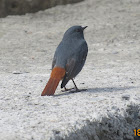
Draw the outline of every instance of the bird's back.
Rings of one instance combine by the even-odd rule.
[[[55,54],[53,60],[54,61],[52,65],[52,67],[57,66],[65,68],[67,63],[70,59],[76,59],[78,62],[78,59],[82,59],[82,55],[80,58],[81,52],[85,51],[86,55],[87,53],[87,44],[85,40],[83,39],[77,41],[73,40],[71,40],[63,41],[63,39],[57,48],[55,52]],[[55,61],[55,65],[54,63]]]

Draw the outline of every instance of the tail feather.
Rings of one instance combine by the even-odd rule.
[[[46,96],[54,95],[56,89],[59,83],[60,79],[50,78],[42,93],[41,96],[43,96],[48,95]]]
[[[52,70],[51,76],[49,80],[42,93],[41,96],[43,96],[48,95],[46,96],[54,95],[56,89],[58,85],[60,80],[64,77],[65,73],[65,69],[64,68],[56,67]]]

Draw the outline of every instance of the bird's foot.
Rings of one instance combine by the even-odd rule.
[[[74,88],[67,89],[65,86],[63,91],[62,89],[62,92],[70,91],[74,89]]]

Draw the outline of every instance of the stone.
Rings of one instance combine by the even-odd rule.
[[[4,17],[8,15],[22,15],[27,13],[31,13],[38,12],[38,11],[47,9],[53,7],[57,5],[61,5],[66,4],[74,3],[82,1],[83,0],[0,0],[0,17]]]

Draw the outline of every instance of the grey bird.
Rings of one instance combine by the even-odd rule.
[[[77,92],[78,91],[79,91],[73,79],[74,78],[75,78],[77,74],[81,71],[85,63],[88,51],[88,47],[86,42],[84,38],[84,32],[83,34],[84,29],[88,26],[83,27],[79,26],[73,26],[69,28],[65,33],[62,40],[58,46],[55,52],[52,64],[52,70],[50,78],[41,95],[42,96],[49,95],[47,96],[54,95],[56,89],[60,81],[61,80],[62,80],[61,87],[66,89],[65,87],[69,80],[72,80],[75,86]]]

